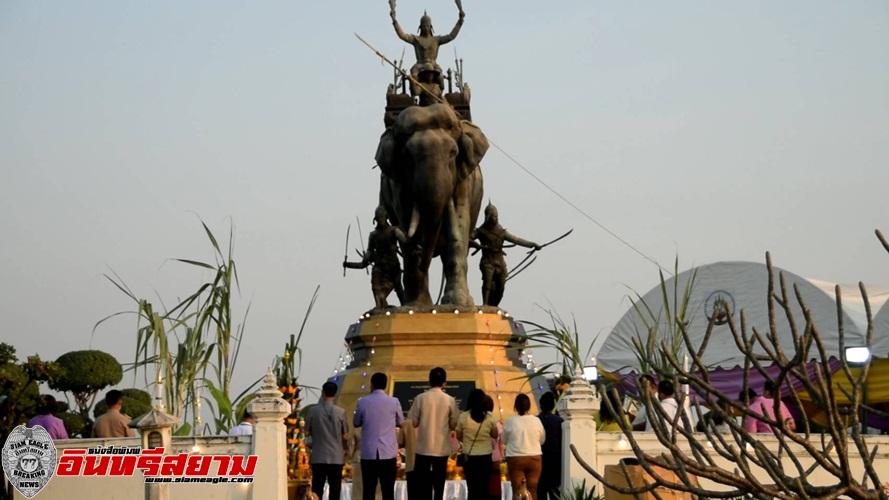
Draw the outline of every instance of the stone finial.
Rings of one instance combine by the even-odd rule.
[[[587,415],[591,415],[599,409],[599,400],[590,384],[583,378],[580,366],[575,367],[574,375],[571,382],[564,395],[560,400],[558,404],[559,412],[570,419],[572,416]]]
[[[149,412],[133,419],[127,426],[142,430],[168,428],[175,426],[179,422],[179,418],[166,413],[161,407],[153,407]]]
[[[263,422],[279,422],[283,433],[283,418],[291,412],[291,405],[286,402],[282,397],[282,392],[278,389],[275,377],[270,368],[263,380],[263,384],[258,392],[258,397],[251,401],[248,406],[248,410],[256,419],[257,425]]]
[[[280,398],[284,395],[278,388],[275,376],[271,368],[269,368],[263,380],[263,384],[258,394],[260,398]]]

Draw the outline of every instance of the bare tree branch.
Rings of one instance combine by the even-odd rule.
[[[625,464],[620,467],[627,485],[611,484],[580,457],[574,445],[570,447],[575,459],[587,472],[613,490],[623,494],[650,494],[659,498],[658,488],[667,488],[707,498],[734,498],[741,497],[790,499],[815,498],[889,499],[874,464],[878,451],[876,446],[869,446],[861,430],[861,410],[877,412],[861,403],[870,367],[870,361],[853,370],[845,358],[844,315],[841,288],[835,287],[837,323],[839,334],[840,370],[831,369],[838,362],[830,356],[800,287],[793,283],[791,292],[783,273],[776,273],[767,252],[768,286],[767,290],[768,332],[749,327],[744,310],[739,312],[737,321],[730,310],[727,325],[735,345],[744,357],[742,394],[749,388],[749,373],[756,372],[777,388],[802,387],[802,391],[787,391],[786,397],[801,408],[801,394],[823,413],[827,426],[820,432],[805,415],[795,428],[786,423],[781,415],[779,393],[769,413],[749,406],[748,402],[714,388],[703,358],[713,338],[715,318],[711,320],[701,340],[696,344],[675,298],[666,315],[676,323],[668,331],[680,335],[681,350],[658,335],[657,326],[648,324],[648,339],[631,338],[641,364],[652,367],[661,380],[670,379],[677,388],[686,383],[696,397],[689,405],[699,421],[704,419],[703,407],[710,408],[710,419],[700,432],[693,432],[691,415],[682,410],[689,395],[680,390],[676,399],[680,410],[673,416],[639,384],[639,402],[649,415],[649,426],[664,450],[656,455],[645,451],[636,438],[621,406],[614,404],[608,396],[601,403],[616,419],[634,456],[648,477],[643,484],[632,485],[630,472]],[[864,304],[867,322],[866,345],[873,345],[874,328],[869,299],[863,283],[858,288]],[[773,441],[748,431],[744,422],[754,420],[770,427]],[[817,470],[833,478],[828,484],[814,484],[809,480]],[[863,462],[863,473],[855,478],[850,453]],[[637,310],[656,318],[647,304],[633,304]],[[720,485],[718,490],[700,485],[704,479]],[[888,253],[889,243],[879,231],[875,233]],[[683,350],[689,356],[690,366],[677,359]],[[725,423],[727,431],[719,432],[714,419]],[[670,307],[666,289],[662,281],[665,307]],[[725,460],[733,464],[734,471],[724,467]],[[787,321],[779,326],[779,316]]]

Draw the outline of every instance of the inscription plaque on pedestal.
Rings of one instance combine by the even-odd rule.
[[[417,381],[397,380],[393,382],[392,396],[397,398],[400,402],[403,411],[406,416],[416,396],[426,391],[429,387],[428,381]],[[456,380],[447,382],[444,388],[444,392],[454,397],[456,400],[458,408],[462,410],[464,402],[472,390],[476,388],[476,380]]]

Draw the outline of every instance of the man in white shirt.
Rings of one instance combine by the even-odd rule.
[[[245,412],[244,416],[241,422],[236,426],[232,428],[229,432],[229,436],[237,436],[252,435],[253,426],[255,422],[254,418],[249,412]]]
[[[678,404],[674,396],[675,392],[673,382],[669,380],[662,380],[658,385],[658,397],[662,407],[666,415],[664,425],[668,433],[672,433],[672,422],[674,418],[679,410]],[[684,428],[684,423],[681,414],[676,424],[681,428]]]
[[[447,473],[447,461],[451,451],[450,432],[456,428],[459,413],[455,399],[442,391],[446,381],[446,371],[439,366],[431,370],[429,374],[430,389],[416,397],[407,416],[417,430],[415,450],[414,475],[422,500],[442,500]]]

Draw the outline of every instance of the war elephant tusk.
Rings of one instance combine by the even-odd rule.
[[[416,204],[413,207],[411,217],[408,233],[408,237],[412,239],[419,226],[420,218],[420,214]]]

